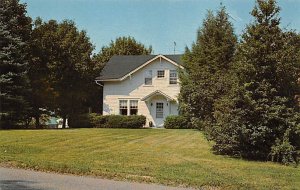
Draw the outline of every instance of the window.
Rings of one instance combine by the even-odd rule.
[[[177,71],[175,70],[170,70],[169,83],[170,84],[177,84]]]
[[[138,111],[138,100],[119,100],[119,109],[120,115],[137,115]],[[128,105],[129,102],[129,107]]]
[[[152,85],[152,70],[148,70],[145,74],[145,85]]]
[[[165,71],[163,70],[158,70],[157,73],[157,78],[164,78],[165,74]]]
[[[138,109],[138,100],[130,100],[130,115],[137,115]]]
[[[120,115],[128,115],[127,112],[128,114],[127,100],[120,100],[119,103]]]
[[[156,118],[163,118],[163,108],[164,104],[162,103],[156,103]]]

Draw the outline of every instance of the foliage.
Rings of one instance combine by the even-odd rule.
[[[300,136],[299,135],[299,123],[300,119],[299,110],[299,106],[295,100],[295,96],[299,91],[299,87],[297,81],[299,74],[299,57],[297,57],[299,49],[295,44],[295,33],[282,31],[280,27],[280,19],[278,18],[279,8],[274,0],[258,0],[256,5],[251,14],[255,19],[254,23],[248,25],[242,39],[237,51],[233,74],[237,80],[232,84],[233,88],[224,96],[216,102],[216,109],[215,113],[216,123],[213,138],[216,142],[214,149],[219,153],[233,155],[239,155],[245,158],[254,159],[267,160],[271,153],[273,160],[286,163],[289,162],[296,162],[295,154],[295,150],[299,149]]]
[[[0,36],[1,40],[0,59],[0,127],[11,127],[26,119],[26,113],[29,109],[28,103],[26,100],[26,96],[28,92],[28,81],[25,74],[27,70],[28,60],[27,53],[28,55],[28,45],[27,43],[30,37],[31,29],[31,18],[26,16],[26,5],[19,3],[19,0],[2,0],[0,4]]]
[[[152,50],[152,47],[147,47],[141,43],[137,42],[134,38],[129,36],[130,37],[118,37],[115,41],[111,41],[111,43],[107,46],[103,46],[101,50],[98,54],[94,56],[94,59],[97,63],[104,64],[109,61],[110,58],[114,55],[146,55],[151,54]]]
[[[134,129],[141,128],[145,125],[146,121],[146,117],[142,115],[123,116],[121,115],[102,115],[94,113],[90,114],[85,114],[75,115],[71,117],[70,116],[69,125],[72,128],[122,128],[126,128],[130,129],[130,128]]]
[[[187,118],[183,116],[179,115],[169,115],[171,116],[167,116],[164,122],[164,128],[169,129],[188,129],[189,127]]]
[[[133,129],[142,128],[146,123],[146,117],[142,115],[123,116],[121,115],[110,115],[100,116],[99,114],[99,117],[95,117],[94,123],[94,127],[99,128],[124,128]]]
[[[35,109],[35,115],[38,117],[41,113],[39,108],[45,108],[53,110],[65,120],[66,118],[79,113],[87,112],[89,104],[90,95],[91,91],[95,89],[94,79],[100,71],[96,64],[91,59],[92,52],[94,48],[84,30],[79,32],[74,22],[65,20],[60,23],[54,20],[51,20],[47,22],[42,22],[41,19],[36,19],[35,26],[33,33],[32,44],[32,54],[31,65],[29,75],[33,89],[32,103]]]
[[[214,123],[214,119],[213,115],[214,109],[214,102],[225,93],[230,83],[227,79],[229,66],[233,58],[237,39],[234,33],[232,25],[229,21],[229,17],[224,7],[222,7],[215,16],[211,11],[209,11],[206,18],[203,22],[202,27],[198,30],[197,41],[192,45],[192,49],[190,50],[186,48],[186,51],[183,58],[184,62],[184,70],[180,72],[181,87],[179,99],[180,103],[180,108],[184,115],[187,115],[192,123],[210,128],[212,123]],[[201,126],[194,126],[198,128]]]

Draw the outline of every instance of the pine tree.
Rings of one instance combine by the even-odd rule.
[[[201,28],[198,30],[197,41],[192,46],[191,50],[187,49],[183,58],[184,60],[184,71],[180,72],[181,85],[180,98],[180,106],[183,113],[187,114],[193,124],[199,127],[199,125],[205,127],[208,134],[210,129],[210,128],[214,122],[214,118],[213,114],[214,110],[214,102],[227,90],[226,78],[234,53],[237,39],[234,33],[232,25],[229,21],[229,17],[226,12],[225,7],[221,7],[215,16],[211,11],[209,11],[206,18],[203,23]]]
[[[1,46],[0,53],[0,127],[5,128],[10,127],[20,121],[23,120],[26,115],[28,104],[25,97],[27,92],[26,91],[28,87],[28,81],[26,77],[28,52],[27,42],[30,38],[31,26],[31,19],[26,16],[26,7],[24,4],[20,4],[18,0],[2,0],[0,3],[0,48]]]
[[[255,19],[254,23],[248,25],[238,48],[234,69],[237,78],[237,82],[235,86],[227,96],[218,102],[216,114],[219,135],[215,136],[216,145],[215,150],[221,153],[230,154],[237,154],[245,158],[265,160],[270,159],[287,163],[296,161],[296,149],[299,148],[299,118],[299,108],[294,96],[299,92],[299,86],[297,82],[299,71],[299,60],[297,56],[298,49],[295,45],[295,39],[293,33],[281,31],[280,25],[280,20],[278,16],[280,9],[276,4],[275,0],[257,0],[257,4],[251,14]]]

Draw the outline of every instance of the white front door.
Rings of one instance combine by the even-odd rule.
[[[165,112],[166,108],[166,104],[165,101],[156,101],[155,104],[155,111],[153,117],[154,115],[155,125],[157,127],[163,127],[164,120],[166,115]]]

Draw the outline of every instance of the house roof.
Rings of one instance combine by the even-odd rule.
[[[160,95],[164,96],[167,100],[172,101],[176,100],[174,99],[165,93],[161,92],[163,91],[157,90],[147,95],[140,100],[145,101],[147,101],[153,97],[154,96]]]
[[[119,80],[123,77],[141,67],[148,62],[157,58],[160,57],[168,59],[174,62],[179,65],[182,65],[181,56],[183,55],[114,55],[105,65],[105,66],[102,71],[100,76],[95,79],[100,81],[111,80]]]

